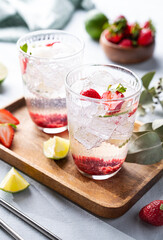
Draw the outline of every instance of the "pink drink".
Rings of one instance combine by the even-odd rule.
[[[127,154],[129,140],[132,134],[139,98],[141,86],[141,82],[138,77],[128,70],[127,69],[112,65],[105,66],[99,65],[87,65],[75,69],[69,73],[66,80],[67,102],[70,143],[71,152],[75,163],[79,171],[86,176],[95,179],[106,179],[116,174],[121,168]],[[116,88],[120,82],[127,89],[123,98],[115,99],[97,99],[82,95],[79,93],[89,89],[94,89],[102,96],[104,92],[106,92],[109,85],[113,86],[110,88]]]
[[[47,133],[56,133],[61,132],[67,129],[67,117],[66,102],[64,82],[67,73],[76,66],[81,65],[83,54],[83,42],[74,35],[62,31],[52,30],[44,30],[31,33],[26,35],[19,40],[17,44],[19,52],[19,56],[24,88],[24,94],[28,110],[31,118],[36,125],[42,130]],[[27,46],[27,50],[25,53],[22,47],[25,43]]]

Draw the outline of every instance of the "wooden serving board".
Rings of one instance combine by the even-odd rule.
[[[152,165],[141,165],[130,163],[124,163],[122,169],[113,177],[107,180],[98,181],[96,180],[92,180],[81,175],[76,168],[70,153],[67,158],[59,161],[48,159],[43,155],[43,142],[51,137],[39,130],[31,120],[26,109],[24,97],[20,99],[5,107],[10,111],[19,119],[20,123],[16,131],[11,149],[6,148],[0,144],[0,158],[28,175],[36,180],[60,193],[62,195],[83,207],[93,213],[103,217],[112,218],[118,217],[125,213],[161,176],[163,167],[163,161]],[[57,135],[63,137],[68,138],[68,132],[66,132]],[[136,123],[134,128],[138,128],[140,124]]]

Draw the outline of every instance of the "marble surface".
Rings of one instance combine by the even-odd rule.
[[[89,239],[99,240],[112,239],[117,240],[121,239],[156,240],[161,240],[163,235],[163,227],[154,227],[139,220],[138,213],[141,208],[152,200],[163,199],[163,177],[126,213],[122,217],[115,219],[106,219],[95,216],[66,199],[57,193],[40,184],[22,173],[23,176],[28,180],[31,185],[28,189],[23,192],[16,194],[10,194],[0,191],[0,197],[4,199],[31,217],[64,240],[85,240]],[[139,19],[143,21],[149,18],[153,19],[157,28],[156,48],[155,53],[153,58],[143,63],[126,66],[137,73],[140,77],[148,71],[156,70],[156,74],[153,82],[163,75],[163,50],[162,46],[163,38],[163,30],[162,28],[163,16],[161,12],[161,0],[150,1],[146,4],[142,1],[138,0],[135,4],[131,4],[129,0],[112,2],[104,0],[96,1],[97,6],[111,18],[113,18],[120,14],[126,15],[131,22]],[[4,63],[8,67],[9,73],[7,79],[0,88],[0,108],[23,95],[22,84],[17,54],[16,45],[7,43],[0,43],[0,61]],[[85,63],[98,63],[107,64],[112,63],[106,57],[98,43],[91,40],[85,31],[83,22],[84,23],[86,12],[79,10],[74,15],[66,27],[65,30],[81,36],[85,42]],[[6,222],[26,240],[34,239],[37,240],[48,239],[8,211],[0,206],[0,217]],[[154,114],[149,114],[142,118],[137,119],[145,122],[153,120],[157,118],[162,118],[163,114],[160,108],[157,108]],[[11,167],[2,161],[0,155],[0,182]],[[0,228],[0,240],[5,240],[12,239],[7,233]]]

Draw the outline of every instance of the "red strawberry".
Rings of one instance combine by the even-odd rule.
[[[24,74],[26,71],[28,60],[28,58],[24,58],[20,56],[19,60],[20,62],[20,66],[22,74]]]
[[[83,90],[79,93],[82,95],[87,97],[101,99],[101,97],[97,91],[93,89],[89,89],[87,90]]]
[[[143,207],[139,213],[139,217],[144,221],[153,225],[158,226],[162,226],[163,224],[163,200],[156,200]]]
[[[109,41],[113,43],[119,43],[123,37],[124,35],[122,32],[118,33],[113,32],[108,30],[107,32],[106,30],[105,38]]]
[[[12,127],[8,124],[0,124],[0,141],[5,147],[9,148],[11,146],[13,139],[14,135],[14,131]]]
[[[151,29],[151,30],[154,34],[155,32],[156,31],[154,26],[151,20],[149,20],[145,22],[143,26],[143,28],[147,28]]]
[[[132,41],[129,39],[123,39],[119,44],[120,46],[125,47],[132,47]]]
[[[141,29],[140,34],[138,38],[138,44],[142,46],[146,46],[150,44],[154,41],[153,33],[152,33],[151,29],[146,28],[142,28],[144,29]]]
[[[0,109],[0,123],[10,123],[16,125],[20,124],[19,123],[19,120],[12,115],[8,110],[4,109]]]
[[[110,100],[115,99],[120,99],[124,97],[123,93],[116,91],[117,92],[108,91],[104,93],[103,92],[102,99],[106,99]],[[113,111],[114,113],[119,112],[123,103],[123,101],[113,101],[109,103],[106,102],[105,104],[107,105],[109,111]]]
[[[56,43],[61,43],[59,41],[57,42],[53,42],[45,45],[49,47],[54,45]]]

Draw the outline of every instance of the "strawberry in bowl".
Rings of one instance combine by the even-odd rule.
[[[155,45],[155,28],[151,20],[145,22],[142,26],[137,22],[130,24],[124,16],[119,16],[113,23],[109,25],[109,27],[102,32],[100,39],[100,43],[107,57],[111,60],[115,62],[126,64],[132,63],[136,63],[144,61],[152,57],[154,51]]]

